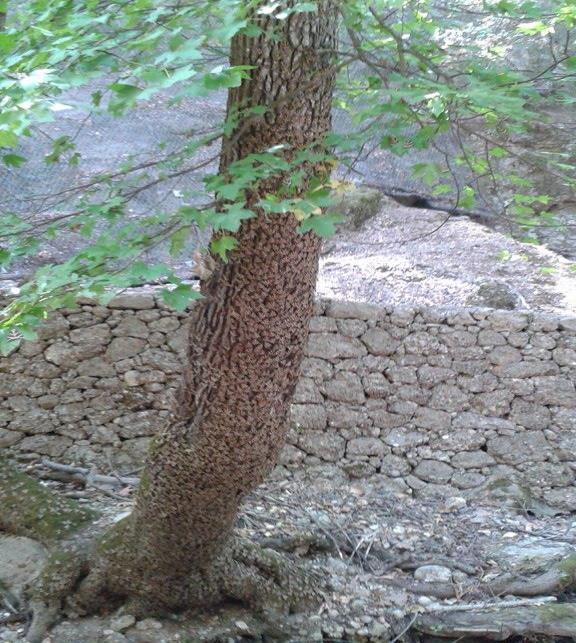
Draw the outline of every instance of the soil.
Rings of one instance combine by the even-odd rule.
[[[411,628],[421,614],[433,613],[448,605],[470,603],[470,596],[463,590],[456,598],[445,600],[415,594],[401,587],[403,581],[412,581],[414,569],[426,564],[437,564],[450,571],[455,588],[495,578],[507,564],[495,553],[498,548],[529,538],[543,544],[576,543],[576,523],[571,516],[537,517],[486,495],[467,499],[458,496],[442,499],[413,498],[410,490],[385,477],[349,482],[335,472],[309,469],[293,480],[270,480],[248,499],[238,523],[239,534],[294,555],[323,574],[330,586],[321,609],[314,614],[284,616],[266,624],[238,606],[228,606],[208,614],[188,613],[161,620],[149,619],[135,623],[131,615],[112,614],[81,619],[70,614],[52,630],[44,643],[160,643],[167,642],[234,643],[243,641],[296,642],[314,641],[369,642],[402,641],[409,643],[432,641]],[[48,482],[56,492],[75,496],[103,512],[108,521],[130,510],[132,489],[123,491],[131,496],[112,498],[92,489],[87,491],[61,482]],[[25,623],[0,626],[0,641],[21,641]],[[511,597],[474,597],[475,604],[493,604]]]

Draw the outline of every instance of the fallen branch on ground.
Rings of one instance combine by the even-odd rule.
[[[96,473],[93,469],[84,468],[60,463],[47,460],[43,460],[39,467],[44,467],[63,476],[58,478],[63,481],[78,482],[89,485],[100,484],[115,486],[138,486],[140,479],[137,477],[126,477],[114,475],[104,475]]]
[[[576,604],[570,603],[551,604],[493,608],[478,610],[445,612],[419,615],[412,628],[426,634],[453,638],[474,636],[502,641],[514,636],[540,635],[569,637],[576,639]]]
[[[429,608],[429,612],[433,613],[477,610],[498,609],[512,607],[521,607],[535,605],[539,605],[557,602],[557,597],[553,596],[545,596],[532,599],[523,599],[500,601],[496,603],[488,602],[461,603],[446,605],[439,605]]]
[[[451,583],[441,583],[419,582],[390,579],[388,582],[414,593],[444,599],[465,596],[495,596],[508,595],[534,597],[545,595],[557,595],[571,587],[576,586],[576,555],[572,555],[556,563],[550,570],[530,578],[519,578],[515,575],[507,573],[491,581],[485,583],[472,581],[468,584],[457,586]]]
[[[262,538],[258,539],[260,545],[279,551],[294,552],[301,549],[306,552],[326,552],[335,554],[342,558],[346,556],[351,560],[358,559],[362,565],[366,566],[367,559],[371,557],[384,563],[384,569],[378,569],[378,573],[385,573],[390,570],[395,569],[409,570],[428,565],[441,565],[473,575],[480,571],[482,565],[477,561],[470,561],[454,560],[448,557],[439,555],[429,558],[416,559],[412,556],[392,557],[391,553],[374,544],[373,539],[359,537],[350,533],[345,533],[346,537],[338,533],[334,534],[321,525],[316,525],[322,533],[308,532],[301,532],[294,534]]]

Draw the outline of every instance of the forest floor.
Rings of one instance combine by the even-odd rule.
[[[314,614],[280,617],[273,623],[263,623],[239,606],[229,606],[208,614],[185,614],[162,620],[149,618],[138,622],[128,613],[86,618],[69,615],[54,628],[44,643],[237,643],[250,641],[303,643],[309,641],[364,643],[394,641],[408,643],[456,640],[470,642],[484,640],[481,636],[440,639],[423,634],[425,619],[478,612],[497,622],[503,608],[534,609],[534,602],[547,604],[557,599],[549,595],[528,598],[490,589],[506,573],[511,578],[525,580],[576,553],[576,518],[565,515],[552,515],[518,502],[510,494],[486,493],[475,498],[418,499],[386,477],[352,481],[307,474],[303,469],[296,478],[271,480],[248,498],[238,524],[239,534],[300,558],[328,579],[329,586],[324,604]],[[114,497],[70,483],[50,481],[45,483],[56,492],[75,497],[101,511],[105,521],[112,521],[130,510],[133,489],[127,487]],[[0,641],[22,642],[25,622],[0,625]],[[28,468],[38,474],[38,465],[31,463]],[[546,640],[521,637],[517,641]],[[566,602],[574,597],[560,596]],[[439,598],[443,592],[453,596]]]
[[[445,212],[405,207],[386,197],[376,214],[356,229],[347,228],[325,243],[325,251],[321,258],[318,285],[318,293],[324,297],[386,305],[462,307],[468,305],[482,284],[503,284],[518,301],[517,308],[576,313],[576,275],[572,262],[542,245],[536,246],[516,240],[501,232],[463,216],[451,216]]]

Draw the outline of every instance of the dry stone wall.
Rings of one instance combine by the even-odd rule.
[[[548,503],[576,511],[576,319],[524,312],[475,309],[452,311],[433,309],[383,309],[364,304],[326,301],[317,303],[316,315],[311,321],[309,345],[292,406],[290,436],[277,473],[298,475],[304,464],[324,474],[345,472],[350,478],[381,474],[421,494],[470,493],[495,478],[517,479],[539,493]],[[118,297],[105,307],[88,303],[52,316],[41,331],[39,341],[25,343],[15,354],[0,360],[0,447],[61,460],[131,469],[142,463],[150,437],[168,416],[173,392],[178,382],[186,332],[185,315],[165,309],[152,291],[136,291]]]

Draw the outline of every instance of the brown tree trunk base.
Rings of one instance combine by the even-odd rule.
[[[110,612],[121,607],[123,612],[139,618],[164,615],[190,609],[205,609],[228,603],[242,604],[263,617],[309,610],[320,604],[322,581],[318,574],[279,553],[242,539],[234,538],[226,545],[221,554],[204,569],[192,569],[169,579],[144,579],[139,576],[136,554],[129,548],[130,516],[107,531],[91,549],[84,545],[63,546],[52,554],[30,595],[29,603],[33,616],[27,636],[28,643],[41,643],[49,629],[65,610],[82,615]]]

